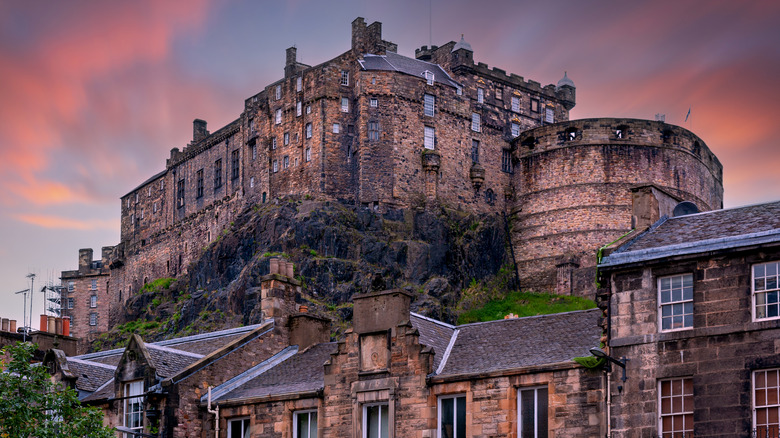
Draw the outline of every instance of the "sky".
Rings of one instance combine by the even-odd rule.
[[[212,132],[241,115],[243,101],[283,75],[285,49],[296,45],[299,61],[313,66],[349,50],[352,20],[359,16],[383,23],[383,38],[397,43],[399,54],[413,57],[415,47],[457,41],[462,34],[473,47],[475,60],[544,84],[555,84],[566,71],[577,87],[577,103],[569,118],[622,117],[653,119],[656,113],[665,114],[666,122],[687,128],[703,139],[724,165],[725,208],[780,199],[780,160],[778,127],[780,94],[780,2],[699,0],[609,1],[605,0],[533,1],[508,0],[278,1],[184,0],[82,1],[0,0],[0,316],[22,321],[23,297],[13,293],[31,286],[26,274],[36,273],[34,288],[58,280],[61,270],[77,269],[78,248],[93,248],[98,259],[101,247],[119,243],[120,197],[163,168],[172,147],[182,147],[191,139],[193,118],[206,119]],[[42,294],[35,292],[33,314],[42,312]]]

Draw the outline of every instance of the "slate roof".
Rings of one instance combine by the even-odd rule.
[[[422,78],[424,78],[423,72],[427,70],[433,73],[435,82],[447,85],[457,89],[461,86],[456,82],[437,64],[406,57],[393,52],[387,52],[386,55],[365,54],[363,59],[358,61],[364,70],[395,71]]]
[[[77,378],[77,388],[83,391],[92,392],[96,390],[114,375],[115,367],[88,361],[81,360],[74,358],[68,358],[68,368]]]
[[[565,363],[576,357],[590,355],[589,349],[599,345],[601,330],[598,325],[599,309],[587,310],[469,324],[458,326],[455,334],[456,338],[439,376],[447,376],[465,374],[472,375],[519,368]]]
[[[278,395],[321,390],[324,385],[324,363],[330,359],[330,355],[336,351],[337,345],[334,341],[315,345],[304,351],[291,356],[279,364],[266,370],[262,363],[245,373],[250,375],[257,369],[259,374],[251,378],[236,388],[220,396],[215,400],[220,401],[263,397],[273,395]]]
[[[418,330],[420,335],[419,342],[422,344],[433,348],[434,352],[434,362],[433,366],[434,370],[438,369],[446,351],[455,330],[454,326],[411,312],[411,324]]]
[[[196,361],[204,357],[203,355],[183,351],[151,344],[147,344],[146,346],[151,358],[152,364],[159,376],[165,378],[173,376],[181,370]]]
[[[676,217],[661,219],[648,230],[622,245],[608,256],[603,258],[599,266],[603,267],[642,262],[669,257],[715,251],[754,245],[768,244],[780,242],[780,201],[736,208],[712,211]]]

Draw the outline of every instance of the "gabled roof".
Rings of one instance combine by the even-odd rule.
[[[77,388],[82,391],[91,392],[96,390],[108,380],[114,377],[115,367],[109,365],[72,358],[67,358],[68,366],[71,372],[77,378]]]
[[[147,344],[146,346],[149,352],[152,364],[160,377],[166,378],[172,376],[199,359],[203,358],[203,355],[183,351],[152,344]]]
[[[456,327],[437,320],[420,315],[415,313],[411,313],[410,323],[418,330],[420,335],[419,339],[419,343],[433,348],[434,352],[434,362],[433,366],[434,370],[438,369],[452,338],[455,331]]]
[[[599,266],[606,267],[637,263],[677,256],[691,255],[707,252],[727,250],[748,246],[776,244],[780,243],[780,202],[776,202],[700,213],[661,219],[649,229],[621,246],[602,260]]]
[[[424,72],[429,71],[434,74],[434,81],[443,84],[448,85],[454,88],[459,88],[461,85],[456,82],[437,64],[406,57],[393,52],[387,52],[386,55],[365,54],[363,59],[358,60],[363,70],[395,71],[425,79]]]

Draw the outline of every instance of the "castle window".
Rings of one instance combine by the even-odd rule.
[[[369,103],[370,103],[370,107],[378,107],[378,99],[376,98],[370,98]]]
[[[342,97],[341,100],[341,111],[344,112],[349,112],[349,99],[346,97]]]
[[[479,114],[477,113],[472,113],[471,124],[471,130],[475,132],[480,132],[481,130],[481,118]]]
[[[484,103],[484,89],[480,88],[478,88],[477,91],[477,103],[481,103],[480,104]]]
[[[623,125],[616,127],[615,134],[615,138],[618,139],[623,139],[627,138],[628,130],[627,126]]]
[[[311,112],[311,107],[312,106],[308,105],[306,107],[306,114],[310,114]]]
[[[283,158],[283,169],[285,169],[289,168],[289,156],[285,155]]]
[[[778,277],[780,276],[780,262],[773,262],[762,264],[754,265],[752,269],[753,273],[752,286],[754,320],[775,319],[780,317],[780,282]]]
[[[332,132],[336,134],[338,134],[340,131],[340,126],[338,123],[334,123],[332,126]]]
[[[363,429],[363,438],[389,438],[389,412],[387,403],[383,403],[381,404],[367,404],[363,406],[363,419],[362,423]]]
[[[553,108],[549,107],[548,106],[545,110],[545,122],[548,123],[554,123],[554,112]]]
[[[494,92],[495,94],[495,99],[498,100],[503,100],[503,89],[499,87],[497,87]]]
[[[73,293],[75,289],[75,284],[73,281],[69,281],[67,284],[67,291]]]
[[[693,386],[693,378],[677,378],[679,379],[662,380],[658,382],[659,404],[658,410],[659,414],[659,435],[664,437],[669,436],[693,436],[693,413],[694,409]]]
[[[131,212],[130,219],[131,226],[135,226],[136,225],[135,220],[135,214]]]
[[[283,143],[284,145],[288,145],[290,140],[289,132],[285,132],[283,135]]]
[[[160,182],[160,190],[163,191],[165,186],[165,182],[166,181],[162,180]]]
[[[73,309],[74,307],[74,298],[68,298],[67,301],[67,309]]]
[[[231,155],[232,175],[232,179],[235,180],[239,178],[240,170],[240,154],[238,148],[237,150],[232,151]]]
[[[281,85],[277,85],[275,88],[275,100],[279,100],[281,99],[282,89]]]
[[[184,206],[185,185],[185,181],[184,179],[180,179],[177,184],[177,206],[180,207]]]
[[[143,219],[144,217],[144,208],[141,209],[141,210],[139,219]]]
[[[247,122],[247,125],[249,129],[250,133],[250,134],[254,134],[256,130],[255,119],[251,117],[250,117]],[[226,139],[226,144],[229,144],[228,139]]]
[[[466,438],[466,395],[457,395],[455,396],[441,396],[438,400],[438,413],[439,417],[438,426],[438,436],[444,438]]]
[[[299,75],[296,79],[296,90],[297,92],[301,92],[302,90],[302,77],[300,76]]]
[[[275,124],[279,125],[280,124],[282,123],[282,111],[281,109],[277,109],[275,112]]]
[[[659,278],[658,283],[659,322],[661,327],[660,331],[670,331],[690,328],[693,327],[693,277],[691,273]]]
[[[478,140],[472,139],[471,158],[473,163],[479,163],[479,155],[480,143]]]
[[[257,154],[257,149],[256,144],[254,144],[250,147],[251,153],[251,158],[253,161],[256,160]]]
[[[89,307],[92,308],[96,308],[97,306],[97,297],[96,295],[92,295],[90,296]]]
[[[242,438],[250,436],[250,418],[240,418],[238,419],[232,419],[228,420],[228,437],[233,438]]]
[[[780,401],[778,395],[780,391],[780,369],[770,369],[768,370],[761,370],[753,372],[753,424],[754,436],[759,437],[771,437],[780,435],[780,420],[778,419],[780,411]]]
[[[151,197],[151,186],[150,186],[148,187],[147,188],[147,197]]]
[[[520,98],[517,96],[512,96],[511,99],[511,110],[514,112],[519,113],[520,111]]]
[[[275,137],[272,137],[271,140],[271,150],[275,150],[277,146],[277,142]]]
[[[673,136],[673,132],[670,130],[664,130],[662,133],[662,137],[664,144],[668,144],[672,143]]]
[[[572,141],[576,140],[577,136],[577,132],[576,128],[568,128],[565,132],[565,141]]]
[[[302,103],[301,101],[297,101],[296,104],[296,116],[301,116],[302,114]]]
[[[530,102],[530,108],[531,112],[534,112],[539,113],[540,103],[539,99],[531,99]]]
[[[154,203],[153,204],[153,213],[157,213],[158,209],[158,203],[156,202]]]
[[[424,94],[424,115],[433,117],[435,112],[435,96],[428,94]]]
[[[89,314],[89,325],[92,326],[96,326],[97,324],[97,320],[98,314],[94,312],[93,312]]]
[[[425,149],[431,150],[435,149],[435,128],[428,126],[424,126],[424,145]]]
[[[255,179],[254,177],[250,177],[250,188],[253,188],[255,183]]]
[[[204,182],[203,169],[201,169],[197,171],[196,175],[197,183],[197,187],[196,198],[199,198],[203,197],[204,191]]]
[[[434,73],[430,71],[427,70],[423,72],[423,74],[426,80],[427,85],[434,85]]]
[[[310,411],[302,411],[294,413],[293,429],[293,438],[317,438],[317,428],[318,424],[317,417],[317,410],[312,410]]]
[[[311,160],[311,148],[306,148],[304,154],[304,158],[306,162],[312,161]]]
[[[518,437],[540,438],[548,436],[548,392],[547,387],[538,387],[540,388],[518,389]]]
[[[278,162],[277,160],[273,160],[272,166],[273,172],[274,173],[278,172]]]
[[[223,160],[219,159],[215,161],[214,168],[214,186],[215,190],[221,187],[222,185],[222,161]]]
[[[129,197],[127,198],[126,199],[126,208],[130,209],[130,203],[131,201]]]
[[[520,126],[519,124],[515,122],[511,122],[511,135],[513,138],[519,136],[520,134]]]
[[[310,139],[312,136],[312,123],[307,123],[305,127],[305,135],[307,139]]]
[[[91,286],[90,290],[97,290],[97,279],[92,279],[91,282]]]
[[[340,84],[343,86],[348,86],[349,84],[349,72],[342,69],[340,79]]]
[[[139,202],[139,197],[137,191],[134,195],[134,202],[137,203]]]
[[[373,121],[369,121],[368,124],[368,138],[370,141],[374,141],[379,140],[380,136],[379,134],[380,132],[380,126],[379,122]]]
[[[501,171],[508,173],[513,173],[513,169],[511,157],[511,149],[502,149],[502,158]]]

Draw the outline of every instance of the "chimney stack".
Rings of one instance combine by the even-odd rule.
[[[205,138],[209,135],[207,128],[207,121],[200,119],[195,119],[193,122],[193,139],[192,144],[196,143]]]

